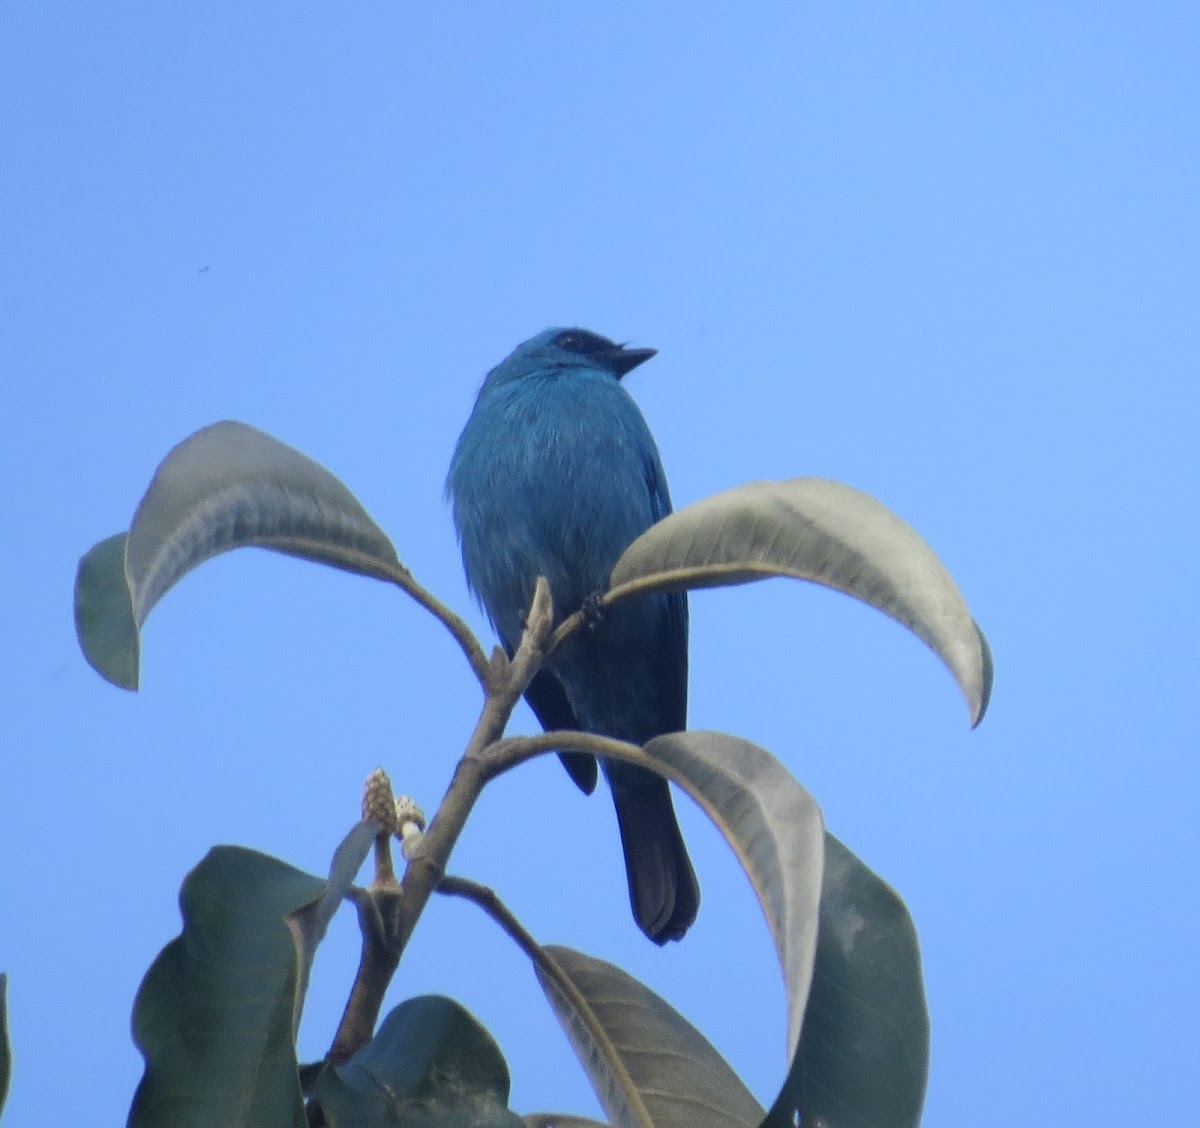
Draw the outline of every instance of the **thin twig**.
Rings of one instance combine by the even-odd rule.
[[[465,878],[447,875],[439,883],[436,891],[441,894],[461,897],[473,902],[497,922],[500,926],[534,962],[541,959],[543,954],[540,946],[491,888]]]
[[[645,760],[645,755],[639,746],[613,738],[574,730],[558,730],[535,735],[506,738],[495,742],[476,753],[477,758],[486,765],[490,779],[539,755],[549,752],[578,752],[618,759]]]
[[[485,652],[464,620],[420,584],[405,567],[397,570],[389,570],[388,579],[405,592],[440,621],[458,643],[480,683],[486,690],[489,665]]]
[[[594,1009],[573,981],[558,963],[534,938],[522,925],[492,889],[464,878],[446,876],[439,884],[437,892],[462,897],[471,901],[496,921],[530,959],[547,994],[546,981],[550,981],[558,993],[585,1024],[594,1029],[596,1022]],[[556,1012],[560,1012],[560,1005],[551,998],[551,1005]]]

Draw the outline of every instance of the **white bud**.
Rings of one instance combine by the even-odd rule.
[[[400,823],[401,851],[406,860],[411,860],[424,837],[424,831],[414,820],[406,819]]]

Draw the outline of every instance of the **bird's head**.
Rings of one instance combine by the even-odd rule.
[[[596,333],[580,328],[549,328],[523,343],[489,373],[484,385],[485,391],[525,377],[560,370],[579,368],[603,371],[619,380],[634,368],[655,355],[657,350],[650,348],[628,348]]]

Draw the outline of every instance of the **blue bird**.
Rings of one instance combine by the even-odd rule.
[[[467,580],[511,655],[519,643],[537,576],[547,577],[558,622],[606,588],[612,567],[633,539],[672,510],[658,450],[640,411],[619,380],[657,350],[627,348],[587,330],[551,328],[522,344],[488,374],[455,450],[447,482]],[[587,731],[639,744],[686,727],[688,615],[685,593],[635,597],[604,610],[599,621],[574,633],[533,680],[525,696],[543,728]],[[676,819],[667,781],[653,772],[620,762],[601,761],[614,797],[634,918],[647,937],[660,944],[682,938],[697,916],[700,892]],[[576,784],[590,794],[597,779],[595,758],[577,753],[559,753]]]

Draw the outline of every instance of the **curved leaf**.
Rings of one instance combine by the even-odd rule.
[[[137,625],[134,620],[131,594],[125,575],[125,549],[127,534],[121,533],[99,542],[81,559],[77,572],[74,596],[75,625],[80,646],[89,664],[107,680],[123,688],[133,690],[137,689],[140,644]]]
[[[954,582],[928,545],[912,528],[869,495],[838,482],[817,478],[798,478],[785,481],[752,483],[709,497],[664,518],[633,542],[616,564],[610,579],[611,588],[632,585],[628,593],[733,585],[776,576],[803,578],[849,594],[879,609],[917,634],[940,656],[955,677],[967,701],[973,726],[982,719],[990,693],[990,664],[982,636]]]
[[[174,448],[160,465],[134,516],[125,559],[136,621],[140,627],[152,607],[177,580],[203,561],[230,549],[251,545],[267,548],[382,579],[391,579],[400,568],[394,547],[347,488],[327,470],[293,448],[246,424],[226,420],[202,429]]]
[[[973,723],[976,727],[986,714],[989,706],[993,687],[994,675],[994,660],[990,645],[981,627],[973,619],[973,624],[977,634],[981,653],[982,693],[978,715]]]
[[[110,538],[94,548],[82,559],[76,583],[76,618],[80,641],[87,659],[108,681],[135,690],[138,682],[138,632],[155,604],[182,576],[211,557],[238,547],[263,547],[384,580],[407,576],[390,541],[341,481],[299,451],[244,423],[225,421],[201,429],[172,450],[158,468],[134,516],[125,544],[123,563],[124,595],[117,569],[118,537]]]
[[[887,885],[823,828],[820,813],[810,795],[772,755],[750,742],[719,733],[688,732],[656,737],[642,750],[705,809],[737,853],[764,910],[784,972],[788,1001],[790,1071],[766,1124],[794,1125],[793,1112],[800,1111],[805,1122],[833,1128],[908,1128],[918,1122],[926,1083],[929,1029],[916,933],[904,904]],[[626,1057],[646,1047],[616,1021],[602,1017],[622,973],[614,971],[580,992],[568,1031],[609,1115],[620,1124],[674,1124],[673,1119],[631,1119],[620,1099],[632,1088],[636,1110],[645,1092],[681,1097],[690,1093],[690,1082],[676,1082],[675,1059],[649,1061],[639,1076],[630,1080]],[[561,1016],[571,1013],[569,994],[554,1003]],[[709,1125],[693,1108],[693,1125]],[[558,961],[558,949],[547,950]]]
[[[525,1114],[524,1119],[525,1128],[611,1128],[605,1123],[599,1122],[592,1119],[565,1114],[545,1113]]]
[[[510,1082],[506,1061],[488,1031],[459,1003],[443,996],[421,996],[398,1005],[384,1021],[373,1039],[340,1067],[326,1068],[316,1081],[317,1098],[330,1128],[385,1128],[402,1125],[417,1128],[522,1128],[523,1120],[507,1108]]]
[[[799,1042],[816,952],[825,838],[820,812],[811,796],[773,755],[750,742],[717,732],[685,732],[654,738],[642,750],[664,774],[677,782],[705,809],[736,852],[762,905],[782,966],[788,995],[790,1061]],[[759,1124],[763,1114],[715,1050],[662,1000],[618,969],[565,949],[544,949],[572,981],[566,988],[556,982],[552,968],[539,968],[539,976],[609,1116],[618,1124],[644,1127]],[[698,1080],[698,1076],[711,1078],[712,1089]]]
[[[8,1030],[7,1007],[7,973],[0,973],[0,1113],[1,1115],[6,1101],[11,1075],[11,1053]]]
[[[765,1112],[721,1056],[694,1027],[658,995],[618,967],[566,947],[547,946],[534,966],[542,987],[590,1077],[603,1107],[614,1124],[626,1128],[758,1128]]]
[[[831,835],[827,837],[817,957],[800,1046],[783,1092],[771,1112],[779,1123],[792,1124],[791,1111],[800,1110],[803,1124],[821,1124],[833,1128],[913,1128],[920,1123],[928,1068],[929,1030],[917,936],[907,909],[894,891]]]
[[[133,1037],[147,1064],[128,1119],[131,1128],[176,1128],[183,1124],[237,1124],[246,1128],[306,1124],[293,1041],[294,1015],[299,1001],[297,948],[284,918],[320,898],[326,883],[270,857],[239,847],[215,847],[184,881],[180,897],[184,931],[158,955],[139,988],[133,1012]]]
[[[667,773],[703,807],[736,853],[751,882],[767,920],[784,975],[788,998],[788,1055],[790,1061],[799,1040],[817,946],[825,841],[821,812],[812,797],[773,755],[751,742],[722,733],[691,731],[656,737],[645,746],[644,752],[670,769]]]
[[[379,832],[379,824],[364,819],[356,825],[339,845],[332,860],[328,879],[320,897],[289,914],[285,919],[292,932],[299,958],[297,1000],[292,1036],[298,1032],[313,962],[318,945],[323,940],[333,916],[341,905]]]

